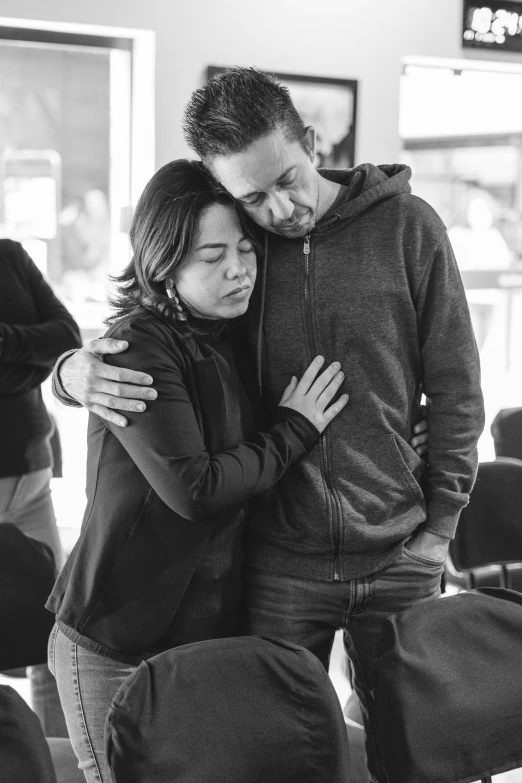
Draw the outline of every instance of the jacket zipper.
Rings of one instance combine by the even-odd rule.
[[[323,478],[327,491],[333,499],[332,520],[332,527],[334,543],[334,581],[340,581],[339,570],[339,551],[340,545],[339,526],[339,522],[335,511],[336,501],[334,493],[329,481],[329,468],[327,450],[326,436],[323,432],[320,439],[321,454],[323,471]],[[303,251],[305,258],[305,285],[304,289],[306,321],[313,356],[317,355],[313,334],[310,297],[309,274],[310,235],[305,235]]]

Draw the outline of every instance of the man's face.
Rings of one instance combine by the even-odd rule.
[[[272,232],[288,238],[303,237],[311,231],[316,223],[319,195],[319,176],[313,166],[313,134],[311,138],[311,149],[308,154],[298,142],[287,140],[282,130],[278,129],[272,133],[255,141],[245,151],[227,156],[219,156],[211,161],[210,167],[214,175],[257,224]]]

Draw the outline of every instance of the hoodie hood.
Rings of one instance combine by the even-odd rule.
[[[315,231],[320,232],[326,230],[333,222],[354,218],[379,201],[397,195],[412,192],[409,182],[411,177],[411,169],[404,165],[398,164],[375,166],[371,164],[363,164],[348,170],[334,170],[320,169],[319,173],[326,179],[343,186],[340,197],[316,226]]]
[[[303,648],[280,640],[257,637],[240,637],[201,642],[170,650],[142,663],[117,691],[106,725],[106,739],[108,758],[115,783],[272,783],[344,783],[348,778],[348,745],[346,729],[339,702],[326,672],[316,657]]]
[[[400,194],[411,193],[410,180],[412,171],[408,166],[397,164],[375,166],[367,163],[351,169],[337,170],[319,169],[319,174],[325,178],[343,186],[335,202],[314,228],[312,234],[321,234],[330,229],[340,221],[352,220],[376,203]],[[262,367],[263,331],[266,296],[266,286],[268,255],[269,232],[264,233],[264,260],[259,288],[260,292],[259,321],[256,345],[256,360],[257,380],[259,393],[262,397]],[[302,243],[303,238],[289,241]]]

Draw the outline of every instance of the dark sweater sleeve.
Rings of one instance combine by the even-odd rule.
[[[429,465],[425,475],[425,493],[427,500],[427,521],[423,529],[448,538],[454,537],[460,511],[467,503],[474,482],[478,461],[476,444],[484,426],[484,410],[480,382],[480,364],[464,289],[450,243],[447,236],[438,247],[425,272],[418,293],[417,306],[420,346],[423,365],[423,388],[428,404],[429,436]]]
[[[105,356],[106,363],[150,373],[159,396],[143,413],[125,412],[129,422],[124,429],[105,421],[107,427],[120,442],[159,497],[175,512],[190,520],[203,520],[231,506],[243,504],[253,496],[274,486],[290,465],[312,447],[320,433],[306,418],[287,408],[279,408],[269,431],[255,434],[250,440],[220,453],[211,454],[207,451],[197,420],[197,416],[184,375],[184,359],[178,348],[152,323],[135,321],[122,323],[110,336],[128,340],[129,348],[124,354]]]
[[[39,316],[39,323],[31,325],[19,325],[0,322],[0,364],[27,364],[51,368],[58,356],[66,350],[81,346],[80,332],[74,319],[57,298],[37,267],[22,247],[14,242],[17,254],[16,261],[23,269],[26,284],[30,291]]]
[[[17,394],[23,394],[32,390],[40,386],[50,374],[50,368],[25,364],[6,364],[4,363],[0,365],[0,396],[11,396]]]

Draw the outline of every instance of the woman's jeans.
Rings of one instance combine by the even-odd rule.
[[[79,767],[83,772],[88,783],[112,783],[112,777],[107,762],[104,740],[105,720],[114,697],[120,685],[137,667],[106,658],[91,652],[70,641],[55,625],[51,633],[49,644],[49,668],[55,676],[72,746],[79,761]]]
[[[245,572],[245,594],[246,604],[245,633],[279,637],[307,648],[316,655],[327,669],[335,632],[343,628],[345,648],[351,664],[352,682],[360,702],[365,728],[367,760],[372,783],[385,783],[386,775],[383,770],[375,737],[376,718],[372,693],[372,660],[382,625],[387,617],[422,602],[440,597],[440,584],[445,562],[428,560],[404,549],[398,560],[380,572],[346,582],[325,582],[287,577],[247,568]]]

